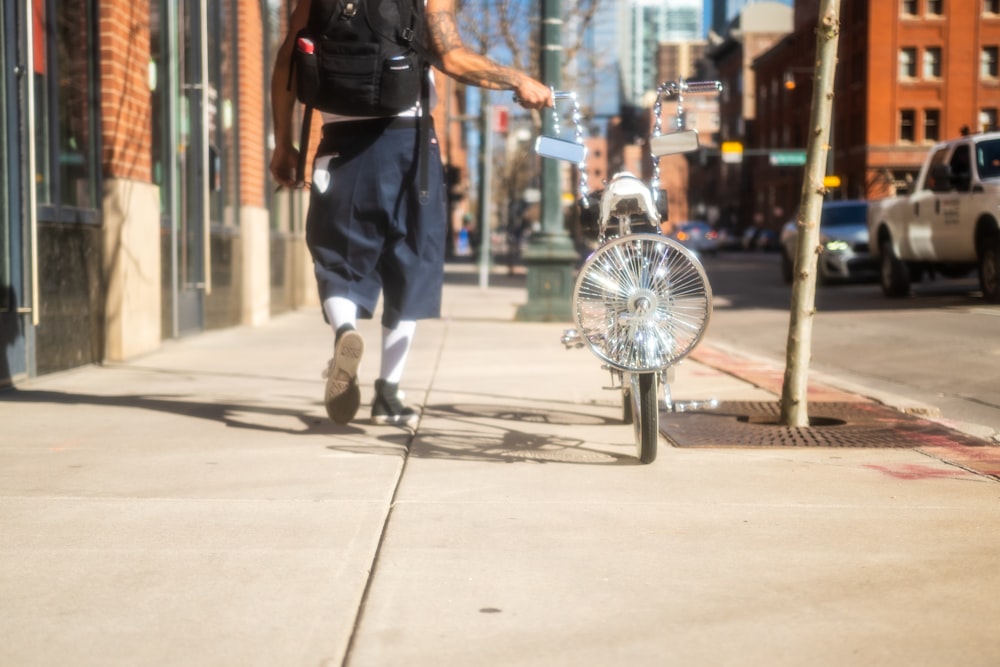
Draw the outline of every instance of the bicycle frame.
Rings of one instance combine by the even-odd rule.
[[[576,328],[564,332],[562,341],[568,349],[588,345],[612,375],[612,388],[623,391],[623,421],[634,423],[638,459],[645,464],[655,460],[658,438],[658,386],[663,387],[665,408],[672,410],[684,409],[672,401],[669,388],[673,368],[700,342],[711,313],[711,291],[705,272],[694,253],[661,233],[658,199],[660,157],[699,149],[698,132],[684,128],[683,94],[719,92],[719,82],[682,82],[661,84],[656,99],[654,135],[649,144],[654,167],[650,184],[627,172],[616,173],[609,181],[600,200],[598,222],[598,246],[581,267],[572,296]],[[579,201],[586,202],[585,154],[575,92],[553,92],[556,100],[573,99],[576,141],[547,136],[538,137],[535,148],[541,156],[572,162],[581,170]],[[677,98],[679,115],[673,132],[660,134],[661,98],[665,95]],[[648,231],[634,231],[636,224]]]

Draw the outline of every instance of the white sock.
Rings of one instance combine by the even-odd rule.
[[[401,380],[415,331],[416,321],[400,321],[395,329],[383,328],[381,367],[380,378],[389,383],[398,384]]]
[[[325,314],[335,334],[340,327],[346,324],[349,324],[356,327],[357,321],[357,305],[349,299],[342,297],[330,297],[323,302],[322,306]]]

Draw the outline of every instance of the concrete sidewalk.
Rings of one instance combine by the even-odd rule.
[[[260,327],[217,331],[166,344],[160,351],[129,364],[89,367],[36,379],[0,396],[0,665],[24,665],[997,665],[1000,661],[1000,483],[991,475],[998,448],[964,449],[939,440],[939,448],[676,448],[663,438],[655,464],[636,464],[631,428],[620,423],[620,398],[601,389],[608,379],[589,351],[564,351],[558,341],[565,324],[513,322],[513,313],[525,297],[522,279],[493,275],[490,290],[479,289],[471,266],[450,266],[443,319],[421,323],[404,385],[409,401],[424,409],[416,433],[369,424],[367,403],[378,366],[378,323],[362,323],[370,347],[362,367],[364,405],[356,423],[340,428],[325,419],[320,373],[331,350],[330,334],[317,310],[285,314]],[[681,364],[673,387],[676,400],[774,401],[773,388],[744,372],[733,351],[713,349],[709,330],[702,356]]]

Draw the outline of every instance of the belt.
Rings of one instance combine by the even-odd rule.
[[[369,118],[354,120],[330,122],[323,125],[322,130],[323,138],[337,134],[351,133],[350,134],[384,130],[389,129],[400,129],[405,128],[414,129],[418,128],[420,119],[416,117],[382,117],[378,118]]]

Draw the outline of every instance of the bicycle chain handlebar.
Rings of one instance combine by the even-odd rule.
[[[671,94],[710,94],[720,92],[722,88],[721,82],[717,81],[689,81],[681,80],[677,82],[665,82],[659,86],[660,89]]]
[[[664,96],[676,98],[677,104],[675,130],[683,130],[685,126],[685,112],[683,104],[684,94],[702,95],[719,93],[722,89],[722,83],[718,81],[686,81],[682,79],[676,82],[664,82],[657,87],[657,94],[653,109],[654,113],[654,125],[652,136],[657,137],[661,135],[662,100]],[[651,151],[650,155],[653,165],[653,176],[650,184],[655,202],[659,202],[660,178],[659,159]]]
[[[685,111],[683,105],[684,95],[703,95],[720,93],[723,87],[721,81],[688,81],[682,80],[661,83],[656,90],[656,98],[653,109],[654,115],[653,137],[661,136],[662,102],[664,98],[674,98],[677,102],[675,129],[680,130],[685,126]],[[582,116],[576,91],[559,91],[551,88],[553,101],[552,113],[554,133],[558,136],[560,132],[559,115],[554,102],[571,100],[573,104],[572,119],[576,143],[583,145]],[[581,162],[578,166],[580,172],[579,191],[579,201],[586,208],[588,191],[585,164]],[[654,199],[658,201],[660,176],[659,161],[656,156],[651,153],[653,164],[653,178],[651,183]],[[518,101],[516,93],[513,100]]]

